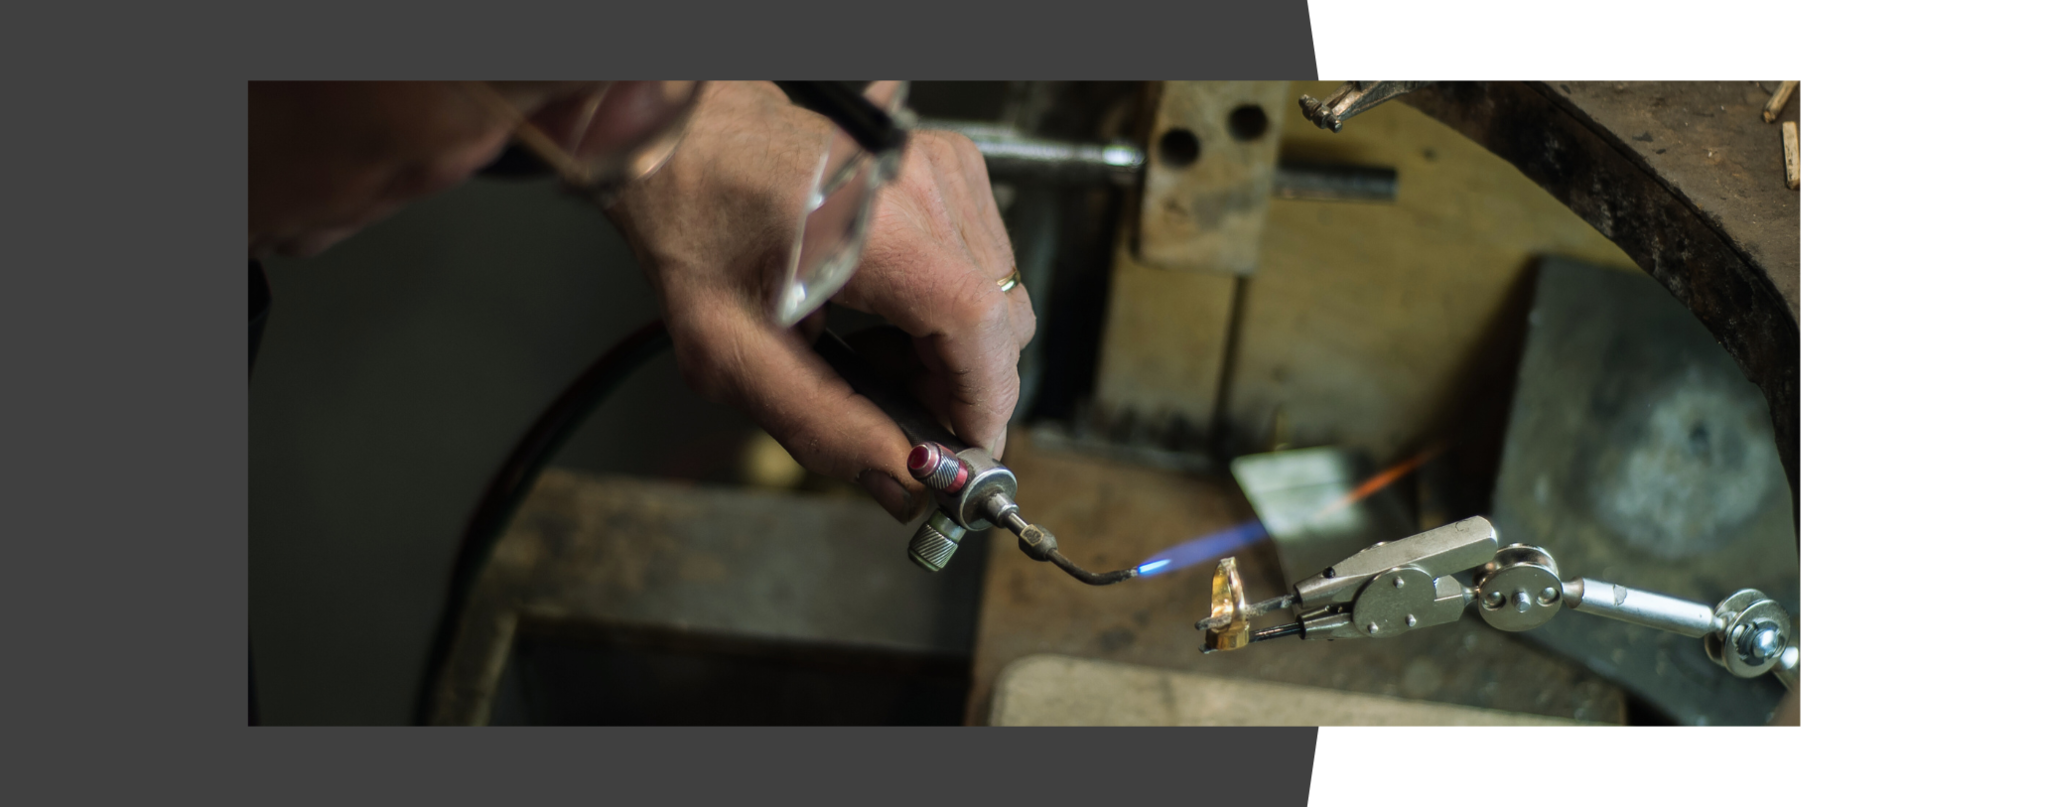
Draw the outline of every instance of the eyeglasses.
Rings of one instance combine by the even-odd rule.
[[[598,82],[567,98],[549,103],[530,113],[523,112],[490,84],[474,82],[464,84],[477,98],[514,123],[514,136],[529,152],[547,164],[568,185],[606,206],[624,187],[655,172],[676,153],[692,111],[703,92],[703,81]]]
[[[908,81],[871,82],[857,96],[838,85],[812,84],[785,88],[796,100],[832,118],[840,125],[832,131],[818,162],[798,244],[793,251],[772,313],[777,324],[786,327],[813,313],[846,284],[857,267],[869,230],[875,197],[880,188],[893,178],[900,161],[908,116],[903,110]]]
[[[786,328],[816,311],[851,278],[864,247],[878,190],[896,175],[911,118],[904,108],[908,81],[869,82],[859,91],[841,82],[778,82],[792,100],[829,118],[837,125],[820,143],[802,224],[775,297],[770,302],[772,320]],[[515,122],[514,137],[572,187],[605,206],[625,187],[659,170],[680,148],[687,122],[703,91],[703,81],[605,82],[528,115],[488,84],[477,82],[464,85],[494,110]]]

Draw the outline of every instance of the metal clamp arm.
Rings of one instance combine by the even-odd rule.
[[[1576,578],[1564,583],[1565,604],[1572,609],[1620,621],[1675,633],[1692,638],[1702,638],[1721,629],[1712,606],[1652,592],[1631,589],[1615,584],[1587,578]]]
[[[1588,578],[1576,578],[1564,584],[1564,603],[1574,610],[1704,640],[1707,655],[1738,677],[1751,678],[1772,671],[1789,687],[1796,681],[1799,653],[1789,611],[1754,588],[1741,590],[1714,606]]]
[[[1561,579],[1555,559],[1543,548],[1515,543],[1501,548],[1492,523],[1481,517],[1473,517],[1396,541],[1377,544],[1295,584],[1294,593],[1248,606],[1232,558],[1219,565],[1212,616],[1196,625],[1210,633],[1203,652],[1235,649],[1251,643],[1289,636],[1336,638],[1387,638],[1417,628],[1457,621],[1466,605],[1476,603],[1482,619],[1499,630],[1524,631],[1540,627],[1566,608],[1703,640],[1708,656],[1740,678],[1775,673],[1789,688],[1796,680],[1800,657],[1791,616],[1782,605],[1753,589],[1740,590],[1715,606],[1587,578]],[[1249,617],[1288,605],[1297,608],[1296,622],[1252,632]],[[1476,567],[1473,586],[1465,586],[1451,574]]]

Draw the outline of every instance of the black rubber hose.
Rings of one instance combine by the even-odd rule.
[[[429,653],[426,675],[416,696],[415,721],[423,726],[432,722],[435,692],[445,674],[471,593],[507,524],[546,464],[594,409],[622,382],[649,359],[668,351],[672,339],[659,319],[626,336],[586,370],[549,405],[500,466],[468,521],[458,552]]]

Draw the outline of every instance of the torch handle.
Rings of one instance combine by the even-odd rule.
[[[944,426],[900,384],[883,376],[873,365],[859,355],[838,334],[826,329],[812,347],[855,391],[872,402],[897,424],[912,444],[932,442],[958,453],[971,447]]]

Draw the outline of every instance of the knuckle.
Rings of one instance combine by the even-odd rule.
[[[1035,338],[1037,321],[1036,315],[1027,298],[1021,307],[1021,313],[1018,318],[1018,326],[1017,330],[1020,335],[1019,348],[1028,343]]]
[[[947,130],[923,130],[917,134],[932,151],[940,151],[956,153],[964,151],[979,153],[971,139],[958,132]]]
[[[982,278],[971,272],[963,273],[963,279],[953,308],[962,325],[967,326],[971,332],[984,332],[1001,323],[1008,303],[996,289],[993,283],[987,283],[985,289]]]

